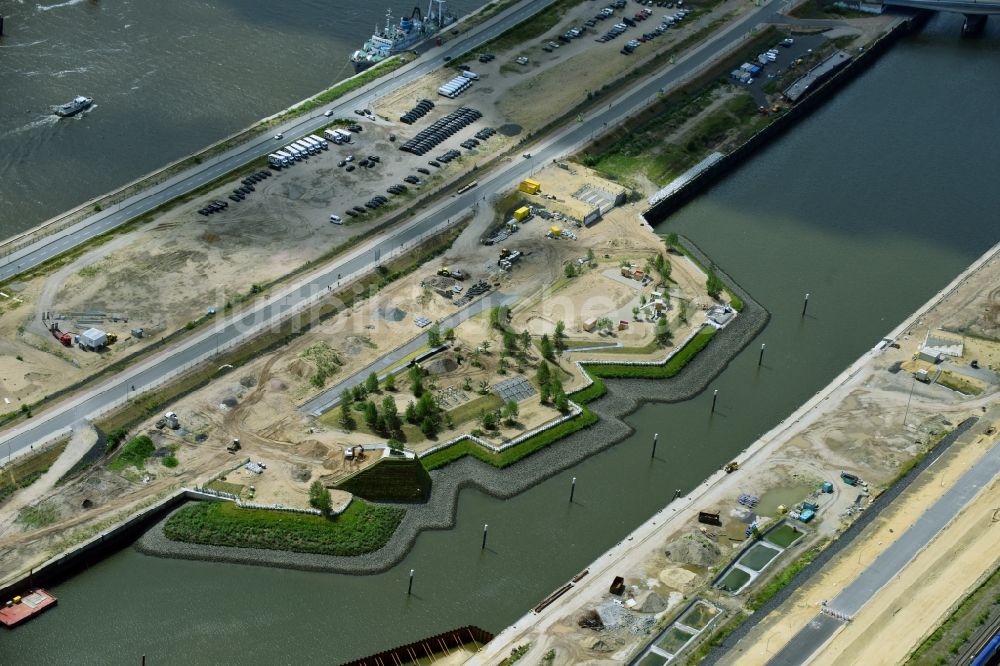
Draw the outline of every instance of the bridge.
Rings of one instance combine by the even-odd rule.
[[[965,22],[963,26],[963,35],[971,35],[981,32],[989,15],[1000,14],[1000,0],[882,0],[882,7],[897,7],[944,12],[960,13],[965,15]]]

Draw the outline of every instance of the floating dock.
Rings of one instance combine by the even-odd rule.
[[[12,628],[40,614],[57,603],[57,599],[46,591],[39,588],[24,596],[17,596],[6,602],[0,610],[0,623],[7,627]]]

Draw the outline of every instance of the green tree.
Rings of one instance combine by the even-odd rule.
[[[540,403],[544,405],[550,400],[551,394],[550,387],[548,383],[544,383],[539,387],[539,391]]]
[[[564,413],[569,411],[569,403],[568,398],[563,390],[560,388],[557,393],[555,391],[553,401],[555,406],[559,411]]]
[[[593,250],[594,249],[588,248],[586,255],[588,265],[593,265],[595,260],[595,256]]]
[[[427,416],[422,421],[420,425],[421,430],[424,435],[429,438],[434,438],[438,432],[438,427],[433,418]]]
[[[557,320],[554,333],[554,344],[557,351],[562,352],[567,348],[566,342],[565,323],[561,320]]]
[[[489,313],[489,323],[492,328],[499,329],[503,329],[506,322],[506,309],[501,306],[490,308]]]
[[[550,361],[554,361],[554,347],[547,334],[542,334],[539,345],[543,358]]]
[[[656,322],[655,334],[658,344],[665,345],[670,341],[671,333],[666,317],[662,317]]]
[[[656,271],[660,278],[660,283],[666,286],[671,275],[672,269],[672,265],[663,254],[657,254],[653,263]]]
[[[454,328],[449,328],[445,330],[444,335],[445,339],[449,341],[454,341],[456,336]]]
[[[364,386],[359,384],[353,387],[352,391],[353,397],[353,402],[360,402],[364,400],[367,396],[367,392],[364,387]]]
[[[707,276],[706,287],[707,294],[714,299],[718,299],[722,292],[724,285],[720,278],[715,273],[711,268]]]
[[[368,393],[374,393],[378,391],[379,387],[379,383],[378,378],[375,372],[371,372],[365,381],[365,388]]]
[[[352,391],[348,388],[344,388],[341,392],[340,397],[340,401],[342,405],[350,405],[354,399]]]
[[[675,232],[671,232],[666,239],[666,243],[668,247],[678,247],[678,234]]]
[[[544,360],[540,362],[536,371],[536,379],[540,387],[541,386],[547,386],[551,378],[551,372],[548,364]]]
[[[390,438],[387,442],[387,445],[392,452],[399,453],[403,452],[403,447],[402,443],[398,440],[394,438]]]
[[[564,275],[568,278],[574,277],[577,273],[573,262],[567,262],[564,266]]]
[[[499,360],[498,366],[497,370],[498,374],[506,374],[509,366],[509,362],[506,356],[502,356]]]
[[[385,396],[382,401],[382,408],[381,412],[384,418],[386,428],[390,432],[395,432],[400,430],[402,424],[398,412],[395,401],[391,396]]]
[[[364,414],[366,423],[374,430],[376,428],[378,417],[378,411],[376,405],[370,399],[364,403]]]
[[[325,487],[321,481],[317,480],[310,485],[309,494],[309,501],[310,505],[319,510],[326,516],[331,512],[332,506],[331,496],[329,490]]]
[[[523,350],[526,351],[530,348],[531,344],[531,336],[528,330],[524,330],[520,335],[521,345]]]
[[[418,421],[415,403],[411,400],[407,405],[404,413],[404,417],[407,422],[413,424],[417,424]]]
[[[498,427],[496,413],[492,410],[487,411],[482,411],[480,418],[483,428],[487,430],[494,430]]]
[[[413,365],[407,373],[411,383],[411,391],[417,399],[424,393],[422,380],[423,376],[422,370],[417,365]]]
[[[340,411],[339,422],[342,428],[348,431],[353,431],[356,427],[356,423],[351,411],[351,402],[342,402],[340,406]]]
[[[504,415],[507,425],[515,425],[519,413],[519,408],[517,402],[513,400],[508,400],[504,407]]]
[[[440,346],[442,343],[442,338],[440,328],[438,324],[434,324],[427,330],[427,337],[428,345],[433,348]]]
[[[395,379],[395,375],[391,373],[384,378],[383,384],[383,388],[387,391],[396,391]]]

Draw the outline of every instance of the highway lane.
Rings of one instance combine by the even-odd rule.
[[[543,165],[585,146],[593,137],[643,108],[662,89],[682,81],[706,65],[705,55],[714,53],[773,13],[784,0],[770,0],[714,36],[657,75],[640,82],[615,97],[610,104],[532,146],[530,159],[513,158],[490,173],[480,177],[479,186],[464,194],[449,198],[409,222],[373,239],[263,302],[256,304],[247,312],[220,319],[216,326],[196,334],[172,348],[151,357],[93,389],[37,415],[27,423],[0,436],[0,456],[6,447],[8,456],[67,433],[74,423],[93,416],[121,403],[134,386],[137,391],[150,387],[186,367],[250,336],[321,297],[341,279],[346,280],[373,268],[377,255],[384,259],[404,249],[418,238],[446,228],[450,221],[478,202],[508,189]]]
[[[278,143],[269,133],[195,166],[178,175],[90,216],[69,228],[41,239],[27,247],[0,259],[0,281],[8,279],[27,269],[41,264],[75,246],[102,234],[154,209],[166,201],[182,196],[295,140],[318,131],[331,121],[321,114],[329,108],[337,116],[353,117],[353,109],[367,106],[385,94],[417,79],[442,66],[445,56],[456,57],[499,35],[551,4],[555,0],[530,0],[507,10],[473,28],[470,34],[452,43],[429,49],[427,53],[400,69],[339,100],[331,106],[317,109],[314,116],[294,119],[272,129],[274,134],[281,133],[285,137]]]

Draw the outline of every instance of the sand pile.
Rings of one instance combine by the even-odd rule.
[[[664,599],[659,594],[651,591],[646,596],[641,602],[639,602],[636,608],[639,612],[646,613],[658,613],[666,609],[667,605]]]
[[[298,443],[295,447],[296,453],[300,455],[315,458],[326,458],[329,454],[329,448],[322,443],[314,439],[307,439]]]
[[[713,565],[719,558],[721,554],[719,547],[711,540],[697,531],[681,536],[667,543],[665,547],[665,554],[671,560],[677,563],[708,567]]]
[[[674,590],[685,591],[697,584],[698,575],[688,570],[678,567],[667,567],[660,572],[659,576],[659,580]]]

